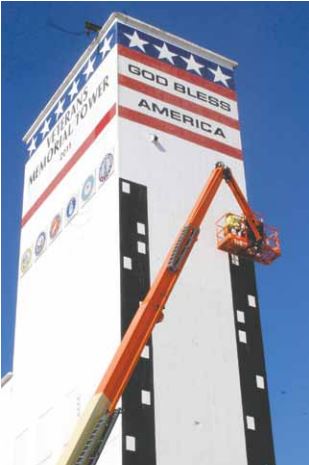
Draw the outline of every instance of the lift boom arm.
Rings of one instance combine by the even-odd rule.
[[[221,163],[217,163],[178,237],[166,256],[165,260],[146,296],[138,309],[94,395],[90,401],[57,465],[94,465],[98,459],[114,423],[117,417],[116,405],[127,385],[140,358],[141,353],[149,338],[156,323],[163,318],[163,310],[198,236],[200,226],[223,179],[226,181],[242,210],[257,241],[262,239],[256,227],[256,218],[233,176],[230,169]]]

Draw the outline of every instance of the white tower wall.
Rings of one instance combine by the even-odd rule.
[[[155,277],[168,249],[180,229],[216,163],[221,161],[230,167],[244,192],[245,179],[233,75],[236,63],[181,39],[117,13],[110,18],[29,130],[25,137],[31,157],[26,165],[16,323],[13,389],[13,457],[8,465],[55,465],[74,425],[104,372],[137,306]],[[98,465],[150,465],[187,464],[237,465],[274,464],[263,355],[253,267],[216,249],[215,221],[225,213],[239,209],[226,185],[222,185],[203,224],[199,239],[168,303],[163,322],[157,326],[123,398],[124,410],[99,460]],[[263,379],[265,388],[257,390],[256,375]]]

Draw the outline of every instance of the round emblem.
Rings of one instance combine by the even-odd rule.
[[[75,212],[77,203],[76,197],[72,197],[68,203],[66,209],[66,216],[69,220],[72,217]]]
[[[108,153],[103,159],[100,166],[99,171],[99,178],[100,182],[104,182],[110,176],[113,166],[113,155],[112,153]]]
[[[49,232],[50,238],[53,239],[58,233],[60,229],[62,219],[60,214],[57,214],[52,220]]]
[[[35,244],[35,255],[38,256],[41,254],[44,248],[46,241],[46,236],[45,232],[41,232],[38,237]]]
[[[22,257],[21,264],[21,269],[22,273],[25,273],[29,268],[31,264],[32,256],[32,251],[29,247],[24,253]]]
[[[94,187],[95,179],[93,175],[90,175],[86,180],[83,186],[81,196],[83,201],[84,201],[88,200],[92,193]]]

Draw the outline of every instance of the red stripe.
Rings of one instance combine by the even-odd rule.
[[[241,150],[229,146],[223,143],[215,141],[204,136],[195,133],[186,129],[181,128],[177,126],[158,119],[135,111],[123,106],[119,106],[119,116],[138,123],[160,130],[164,132],[197,144],[204,147],[215,150],[219,152],[233,157],[239,159],[243,159]]]
[[[103,130],[116,114],[116,103],[110,109],[103,117],[94,129],[88,136],[72,157],[67,163],[38,198],[32,206],[27,212],[22,219],[21,224],[23,227],[43,203],[54,190],[72,168],[96,139]]]
[[[200,115],[206,117],[230,127],[239,130],[239,122],[236,120],[226,116],[220,114],[213,110],[209,109],[197,104],[182,98],[169,93],[163,90],[155,88],[131,78],[120,74],[119,77],[119,83],[124,86],[131,89],[136,90],[142,93],[179,107]]]
[[[184,80],[190,83],[194,84],[228,98],[232,100],[236,101],[236,93],[233,89],[225,88],[203,78],[192,74],[186,71],[173,66],[169,64],[156,59],[137,51],[129,49],[124,46],[119,44],[118,47],[118,53],[124,57],[131,58],[138,62],[154,68],[160,71],[164,72],[173,76]]]

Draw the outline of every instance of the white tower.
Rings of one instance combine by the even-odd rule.
[[[177,37],[121,14],[113,14],[66,78],[24,137],[31,157],[25,167],[25,177],[13,377],[9,382],[12,411],[11,447],[7,450],[7,465],[55,465],[77,419],[95,389],[138,305],[145,295],[167,251],[178,232],[216,162],[221,161],[230,167],[240,186],[245,190],[245,180],[234,79],[235,62]],[[227,187],[223,184],[203,225],[198,242],[169,301],[164,321],[156,327],[122,400],[123,413],[101,455],[98,465],[232,465],[275,465],[254,267],[251,263],[216,249],[215,222],[224,213],[239,210]]]

